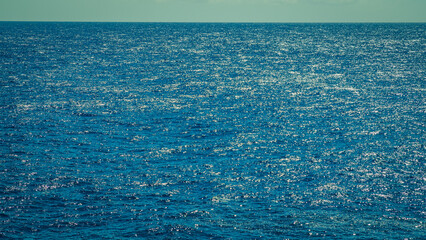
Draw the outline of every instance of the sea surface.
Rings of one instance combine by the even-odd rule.
[[[64,23],[0,22],[0,239],[426,239],[426,164],[425,160],[426,86],[426,24],[257,24],[157,23]]]

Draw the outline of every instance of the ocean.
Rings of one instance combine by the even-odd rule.
[[[0,22],[0,238],[5,239],[426,239],[425,156],[426,24],[290,24],[200,23],[76,23]]]

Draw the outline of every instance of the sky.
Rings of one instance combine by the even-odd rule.
[[[113,22],[426,22],[426,0],[0,0],[0,21],[56,21]]]

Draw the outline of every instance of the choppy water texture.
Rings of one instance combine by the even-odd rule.
[[[426,24],[165,24],[61,23],[4,23],[0,25],[1,94],[0,99],[0,230],[2,238],[71,239],[124,239],[131,238],[164,239],[299,239],[314,238],[337,239],[425,239],[425,36]]]

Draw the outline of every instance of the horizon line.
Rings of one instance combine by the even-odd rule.
[[[189,23],[196,23],[196,24],[200,23],[223,24],[328,24],[326,23],[335,24],[395,24],[411,24],[409,23],[418,24],[425,24],[426,22],[404,21],[399,22],[395,21],[344,21],[340,22],[334,21],[317,21],[319,22],[311,21],[313,22],[307,21],[291,21],[287,22],[261,21],[252,21],[254,22],[246,21],[240,21],[242,22],[234,21],[222,21],[224,22],[218,21],[192,21],[194,22],[188,21],[78,21],[80,20],[75,21],[49,20],[0,20],[0,22],[22,22],[22,23],[26,22],[31,23],[29,22],[42,23],[171,23],[175,24],[182,23],[182,24]]]

